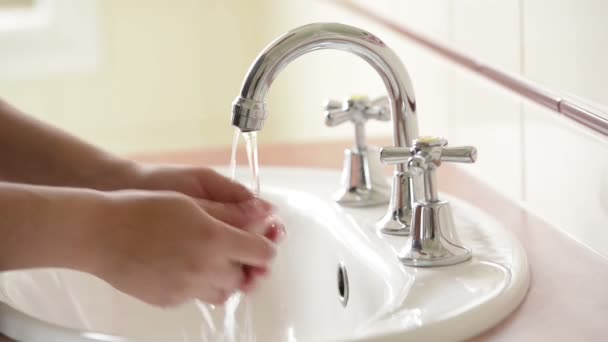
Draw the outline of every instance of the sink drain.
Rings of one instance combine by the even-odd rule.
[[[338,266],[337,276],[337,280],[339,299],[343,307],[346,307],[348,302],[349,296],[349,287],[348,276],[346,268],[344,263],[340,262]]]

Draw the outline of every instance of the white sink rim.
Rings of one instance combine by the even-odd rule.
[[[508,230],[504,230],[504,235],[508,238],[513,254],[517,256],[516,265],[518,272],[511,274],[510,279],[498,295],[475,307],[471,308],[457,316],[433,322],[427,322],[421,329],[411,329],[406,332],[401,331],[393,326],[388,328],[383,332],[376,331],[373,327],[348,341],[388,341],[393,340],[398,336],[402,338],[419,338],[437,340],[443,340],[462,339],[474,336],[490,328],[502,320],[517,308],[526,295],[530,280],[528,266],[523,248]],[[100,334],[58,326],[38,319],[28,315],[0,301],[0,331],[6,331],[7,335],[17,337],[9,331],[28,331],[33,334],[50,334],[56,336],[58,341],[81,341],[85,337],[90,341],[132,341],[128,339],[112,335]],[[260,171],[262,179],[262,187],[265,183],[264,177],[283,174],[302,177],[314,175],[314,179],[335,179],[337,188],[339,173],[334,170],[306,169],[298,168],[262,168]],[[457,202],[460,207],[465,207],[469,210],[480,210],[452,198],[447,198],[452,201]],[[344,212],[348,214],[358,210],[344,208]],[[27,333],[20,337],[27,341]],[[334,188],[326,190],[331,194]]]

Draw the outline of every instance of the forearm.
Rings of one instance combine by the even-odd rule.
[[[61,186],[86,187],[98,189],[116,189],[115,183],[120,182],[122,186],[126,182],[123,178],[129,176],[133,165],[130,161],[117,157],[83,141],[69,134],[26,115],[0,99],[0,179],[7,181],[46,185]]]
[[[97,226],[104,216],[108,196],[101,192],[92,190],[28,185],[0,182],[0,271],[15,269],[45,267],[63,267],[92,272],[96,262],[95,256],[99,254],[96,250],[95,232],[102,228]]]

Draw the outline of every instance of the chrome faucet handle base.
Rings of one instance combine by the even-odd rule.
[[[334,195],[334,200],[341,205],[352,207],[365,207],[389,203],[390,193],[388,183],[384,177],[378,149],[374,147],[366,145],[365,134],[365,123],[371,119],[386,121],[390,120],[390,112],[388,99],[384,96],[371,102],[366,96],[352,96],[342,101],[328,100],[324,106],[326,125],[330,127],[336,126],[346,122],[352,122],[355,127],[355,143],[353,148],[345,150],[344,157],[344,165],[341,180],[341,187]]]
[[[448,202],[440,200],[437,185],[437,170],[443,162],[475,163],[477,156],[477,151],[473,146],[454,147],[447,147],[447,140],[440,137],[428,136],[414,140],[414,147],[409,149],[400,147],[386,147],[381,150],[381,160],[386,163],[402,163],[407,160],[407,173],[413,183],[415,179],[423,179],[424,185],[424,200],[419,201],[412,197],[413,209],[409,231],[409,237],[405,247],[399,257],[402,263],[409,266],[419,266],[424,267],[452,265],[466,261],[471,257],[471,250],[461,245],[454,226],[452,213]]]
[[[410,176],[405,172],[399,172],[395,171],[393,177],[393,184],[388,207],[387,212],[384,216],[377,221],[376,228],[383,233],[393,235],[406,236],[410,234],[410,225],[412,216],[411,201],[412,195],[410,189],[412,189]]]
[[[426,267],[446,266],[461,263],[471,258],[471,250],[462,246],[455,233],[455,229],[451,209],[449,203],[445,201],[430,203],[420,203],[415,206],[413,214],[410,235],[405,246],[399,255],[400,261],[407,266]]]
[[[390,188],[383,174],[382,166],[379,160],[379,149],[373,146],[369,146],[364,150],[358,150],[346,149],[344,152],[344,164],[341,177],[341,188],[334,193],[333,198],[339,204],[350,207],[364,207],[385,204],[388,202],[390,194]]]

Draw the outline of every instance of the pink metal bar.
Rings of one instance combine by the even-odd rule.
[[[580,103],[572,98],[565,99],[558,93],[549,90],[525,78],[505,72],[459,52],[421,34],[402,24],[386,18],[350,0],[333,0],[339,5],[376,22],[459,65],[485,77],[522,96],[523,97],[563,115],[603,135],[608,136],[608,113],[600,109],[594,108],[585,103]]]

